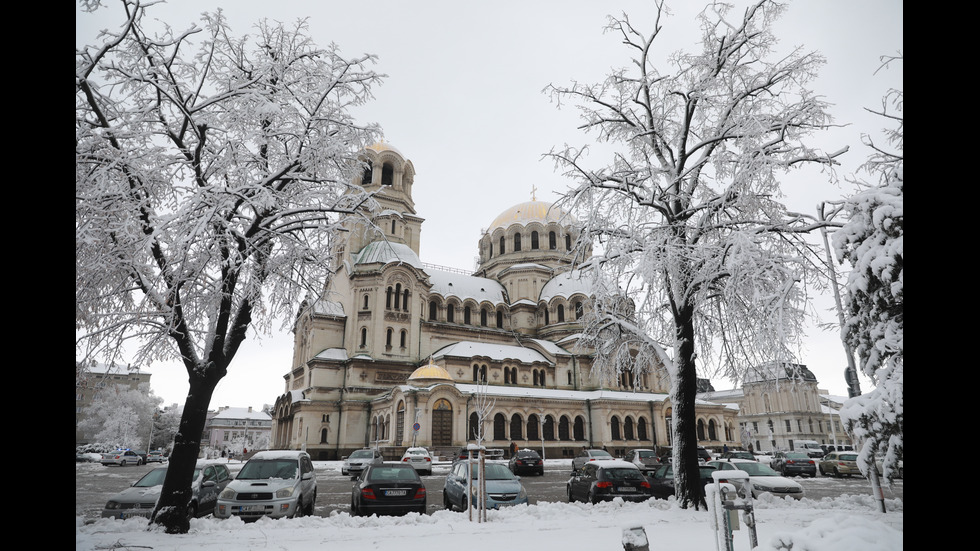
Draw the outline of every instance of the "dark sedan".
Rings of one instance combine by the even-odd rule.
[[[775,453],[770,466],[783,476],[798,475],[806,475],[811,477],[815,477],[817,473],[816,459],[809,457],[808,453],[791,451],[780,451]]]
[[[674,479],[672,465],[668,463],[657,469],[649,478],[652,496],[659,499],[666,499],[670,496],[675,495]],[[713,483],[712,474],[717,468],[709,465],[699,465],[699,473],[700,479],[703,485],[707,485]]]
[[[528,449],[520,449],[509,459],[509,469],[516,475],[526,474],[528,473],[543,476],[544,472],[542,457],[534,450]]]
[[[650,483],[636,465],[620,460],[611,459],[602,461],[595,461],[587,463],[576,473],[572,475],[567,484],[567,494],[569,502],[584,501],[594,504],[600,501],[612,501],[618,497],[626,501],[643,501],[648,499],[652,496]]]
[[[383,463],[368,465],[353,484],[350,510],[352,516],[389,515],[402,515],[412,512],[426,514],[426,489],[415,468],[407,463]]]

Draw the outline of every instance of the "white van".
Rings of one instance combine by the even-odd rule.
[[[821,458],[824,456],[824,452],[819,443],[813,440],[796,440],[794,443],[795,450],[807,453],[808,456],[812,458]]]

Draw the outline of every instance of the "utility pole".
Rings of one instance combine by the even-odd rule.
[[[853,353],[844,336],[844,332],[845,322],[833,259],[829,246],[826,227],[821,225],[821,234],[826,254],[831,286],[835,301],[836,309],[841,329],[841,340],[846,353],[847,365],[845,372],[845,380],[848,386],[848,397],[852,398],[861,394],[860,385],[855,364],[854,365]],[[818,208],[818,217],[821,222],[825,222],[824,211],[824,203],[821,203]]]

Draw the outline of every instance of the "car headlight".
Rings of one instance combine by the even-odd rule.
[[[772,492],[774,488],[771,486],[759,483],[753,483],[753,487],[755,490],[762,491]]]
[[[230,488],[226,488],[219,494],[219,498],[224,499],[231,500],[235,498],[236,494],[235,490]]]
[[[527,498],[527,494],[526,489],[522,486],[519,493],[518,498],[518,499],[523,500]]]
[[[275,496],[277,499],[281,499],[290,497],[295,494],[297,488],[293,487],[284,487],[286,488],[281,488],[275,492]]]
[[[114,501],[108,501],[105,506],[105,509],[111,510],[118,509],[120,508],[120,504],[118,502]]]

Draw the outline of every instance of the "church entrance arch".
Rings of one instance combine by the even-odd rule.
[[[440,399],[434,404],[432,415],[432,447],[448,447],[452,446],[452,428],[453,412],[451,403],[445,399]]]

